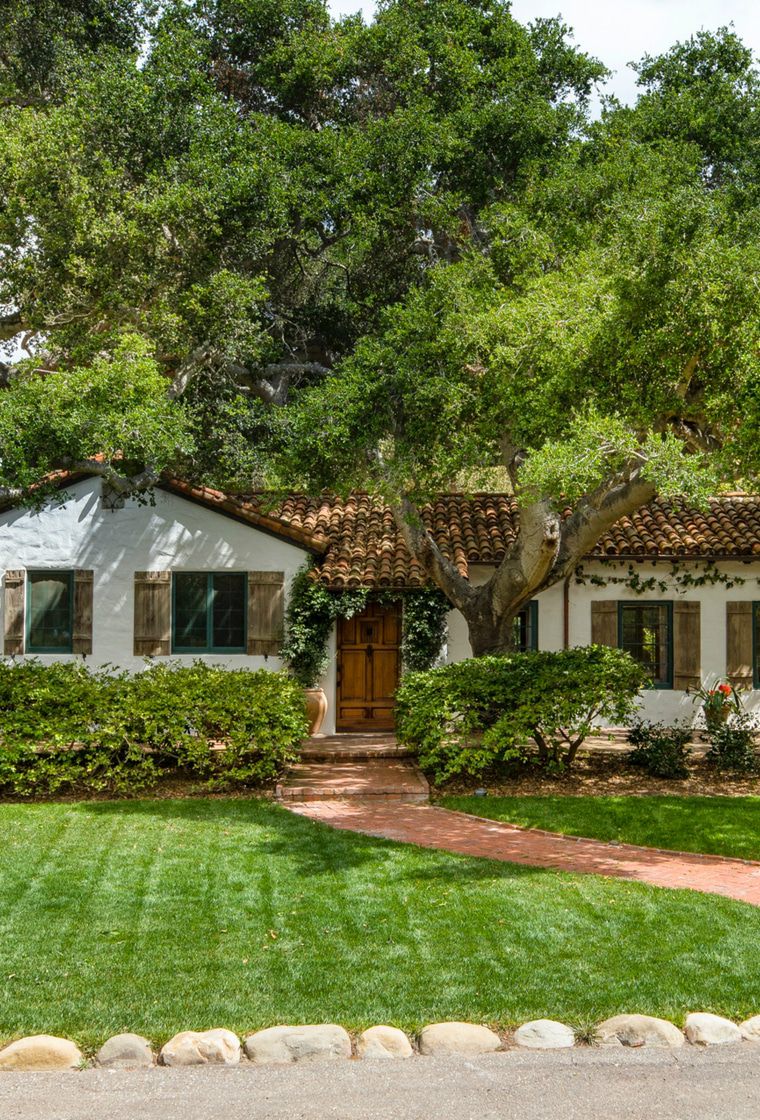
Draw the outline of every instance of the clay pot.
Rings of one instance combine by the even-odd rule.
[[[322,688],[305,689],[307,716],[309,724],[309,736],[315,736],[319,733],[327,711],[327,696]]]
[[[727,703],[720,708],[710,710],[704,709],[705,719],[708,731],[715,731],[727,723],[732,712],[731,708]]]

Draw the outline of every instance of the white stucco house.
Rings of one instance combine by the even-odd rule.
[[[281,668],[279,652],[287,590],[294,575],[310,557],[321,580],[336,593],[357,586],[399,592],[422,585],[425,577],[406,549],[389,511],[363,493],[345,500],[292,495],[271,508],[259,498],[242,499],[168,480],[155,490],[152,502],[114,502],[97,477],[78,476],[61,481],[68,499],[50,501],[39,511],[8,505],[0,511],[0,620],[6,657],[48,660],[84,657],[89,664],[141,670],[147,657],[200,658],[229,666]],[[760,499],[737,495],[714,500],[707,512],[672,503],[654,503],[616,525],[575,577],[540,594],[520,618],[520,637],[524,646],[550,650],[596,642],[621,646],[645,662],[656,685],[640,698],[646,718],[687,721],[697,716],[688,689],[725,676],[747,691],[746,706],[760,710]],[[402,599],[395,605],[370,606],[353,620],[341,622],[331,637],[329,669],[322,683],[329,705],[324,732],[386,729],[393,725],[393,698],[399,675]],[[515,509],[506,495],[443,495],[424,515],[445,554],[473,581],[485,581],[515,535]],[[454,610],[448,615],[447,660],[458,660],[471,655],[464,618]]]

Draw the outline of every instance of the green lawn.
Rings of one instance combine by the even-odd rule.
[[[135,1030],[159,1042],[179,1029],[225,1026],[240,1032],[280,1022],[338,1021],[352,1028],[387,1021],[413,1030],[427,1021],[453,1018],[507,1024],[546,1014],[581,1025],[626,1009],[680,1019],[692,1008],[741,1017],[760,1011],[760,909],[723,899],[592,877],[572,876],[423,850],[327,829],[255,798],[0,806],[0,1038],[45,1031],[68,1036],[89,1047],[118,1030]]]
[[[440,803],[449,808],[524,826],[548,829],[566,834],[664,848],[760,860],[760,798],[756,797],[606,796],[573,797],[553,796],[518,797],[446,797]]]

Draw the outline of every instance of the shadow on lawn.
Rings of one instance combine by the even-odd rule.
[[[159,822],[184,821],[198,826],[198,842],[202,843],[204,829],[232,826],[238,830],[242,859],[253,854],[287,859],[298,873],[305,876],[331,875],[367,866],[379,875],[417,880],[465,883],[517,880],[532,876],[544,877],[557,874],[543,869],[470,857],[333,828],[293,814],[279,806],[260,798],[204,800],[196,799],[138,800],[76,803],[76,812],[108,820],[134,816]],[[246,846],[246,828],[256,828],[255,842]]]

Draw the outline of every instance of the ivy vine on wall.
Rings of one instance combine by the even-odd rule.
[[[296,680],[305,688],[314,688],[328,667],[328,641],[337,618],[350,618],[365,608],[369,601],[385,605],[403,601],[401,655],[404,672],[430,669],[441,656],[446,636],[446,616],[451,607],[447,599],[437,588],[397,589],[374,592],[365,587],[338,592],[331,591],[314,577],[314,569],[308,564],[299,570],[292,583],[286,613],[286,632],[282,653]]]
[[[588,574],[581,565],[575,571],[575,584],[602,587],[610,585],[621,585],[637,595],[654,590],[665,595],[674,585],[681,594],[690,588],[709,586],[720,584],[730,589],[736,586],[743,586],[746,581],[743,577],[722,572],[712,561],[704,561],[693,571],[676,562],[671,562],[669,570],[661,575],[644,576],[633,563],[629,563],[625,575],[601,575],[597,573]],[[603,567],[623,569],[624,563],[607,560],[598,560]]]

